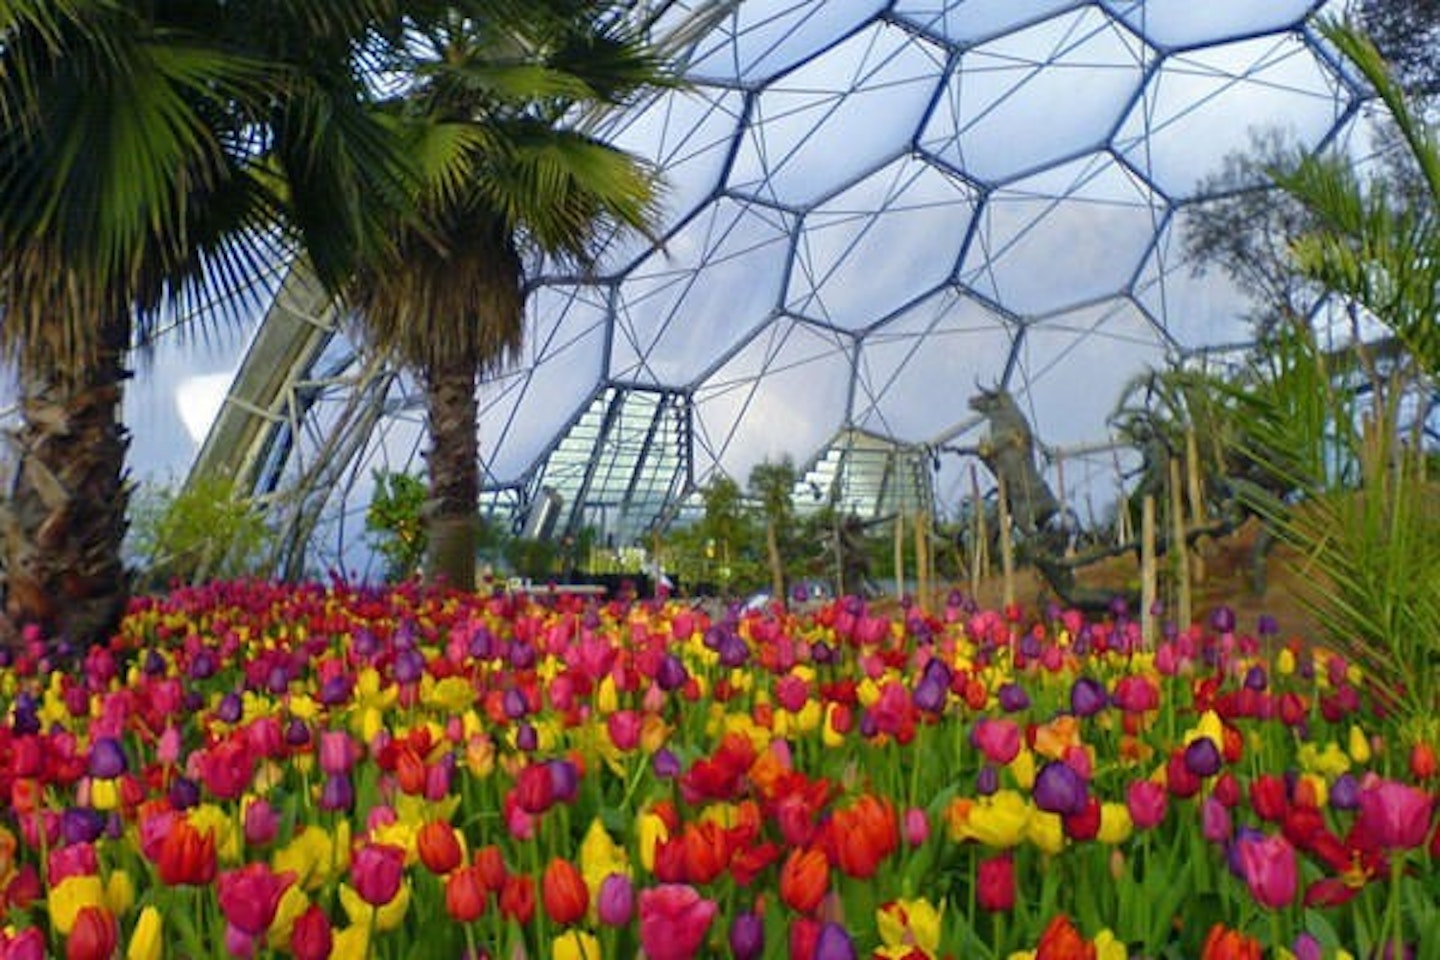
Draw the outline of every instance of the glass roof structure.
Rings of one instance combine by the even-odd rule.
[[[488,503],[522,521],[533,504],[558,501],[563,529],[587,526],[625,542],[674,517],[688,495],[719,471],[743,484],[755,464],[790,455],[802,476],[796,504],[831,503],[869,517],[910,509],[953,510],[972,487],[970,447],[983,428],[965,402],[980,387],[1007,386],[1031,420],[1051,477],[1082,516],[1116,494],[1121,467],[1106,422],[1128,379],[1147,367],[1248,339],[1244,297],[1220,275],[1197,276],[1182,254],[1187,213],[1206,202],[1203,183],[1260,130],[1278,129],[1302,150],[1345,149],[1368,129],[1364,94],[1312,28],[1315,0],[738,0],[697,33],[686,50],[688,85],[605,121],[604,135],[662,169],[667,191],[656,244],[634,235],[612,236],[585,277],[533,261],[523,362],[480,385],[481,448]],[[356,352],[324,298],[276,295],[199,459],[242,465],[258,491],[279,491],[317,565],[354,564],[375,469],[423,470],[423,400],[408,377]],[[693,29],[697,4],[663,3],[661,30]]]

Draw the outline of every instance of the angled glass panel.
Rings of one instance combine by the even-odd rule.
[[[1148,366],[1163,365],[1166,350],[1156,329],[1129,300],[1119,299],[1050,318],[1027,327],[1020,343],[1015,374],[1009,387],[1030,416],[1038,440],[1053,447],[1090,441],[1107,436],[1106,419],[1118,402],[1128,379]]]
[[[723,198],[710,205],[628,275],[620,287],[610,368],[612,378],[655,385],[689,385],[777,308],[794,225],[793,218],[773,209]]]
[[[601,376],[601,359],[609,333],[607,300],[605,288],[573,286],[544,288],[532,295],[527,306],[526,364],[482,380],[477,396],[480,412],[480,450],[488,475],[498,483],[514,483],[528,468],[575,411],[597,389]]]
[[[1266,32],[1282,30],[1295,26],[1318,4],[1315,0],[1208,0],[1200,4],[1189,0],[1101,0],[1102,4],[1133,29],[1159,47],[1179,47],[1218,42]]]
[[[766,86],[756,97],[729,180],[730,190],[789,207],[805,206],[849,186],[879,166],[904,153],[934,93],[945,58],[944,51],[905,32],[878,24],[853,36],[803,66]]]
[[[819,448],[845,420],[852,366],[852,342],[848,336],[782,316],[769,324],[738,353],[697,388],[694,394],[698,472],[707,472],[712,462],[743,484],[751,468],[768,457],[777,458],[787,452],[798,459]]]
[[[948,280],[952,275],[977,203],[975,191],[954,177],[914,158],[903,159],[886,167],[806,214],[801,225],[787,297],[787,310],[852,330],[874,324],[895,310]]]
[[[937,0],[897,0],[894,6],[894,15],[928,32],[955,44],[968,45],[987,40],[1008,31],[1037,22],[1061,11],[1082,6],[1076,0]]]
[[[917,304],[863,339],[857,369],[855,424],[874,433],[916,441],[927,440],[949,432],[974,417],[966,405],[977,382],[992,385],[999,382],[1014,343],[1010,325],[981,304],[949,287]]]
[[[1143,82],[1148,52],[1140,40],[1093,7],[1064,14],[962,53],[959,67],[948,76],[944,97],[922,134],[921,145],[963,173],[985,181],[1004,180],[1048,162],[1101,148]]]
[[[849,0],[842,2],[819,0],[751,0],[740,4],[696,48],[688,72],[693,78],[721,83],[750,86],[760,83],[809,59],[885,8],[884,0]]]
[[[1022,316],[1034,316],[1069,307],[1125,290],[1146,254],[1163,212],[1145,185],[1106,154],[1097,154],[1015,183],[993,193],[983,209],[975,241],[967,255],[961,279],[983,297],[1003,304]]]
[[[1192,207],[1188,207],[1176,213],[1162,230],[1136,281],[1134,293],[1136,299],[1183,351],[1212,345],[1244,343],[1252,338],[1252,328],[1248,318],[1253,306],[1224,272],[1215,266],[1198,273],[1186,256],[1184,246]]]
[[[661,174],[661,211],[651,231],[659,236],[670,232],[688,215],[712,197],[720,185],[733,148],[743,108],[741,93],[714,87],[696,86],[687,89],[667,92],[633,114],[625,114],[605,135],[617,146],[655,165]],[[650,242],[634,231],[623,231],[609,240],[597,261],[596,274],[607,275],[620,269],[649,250]]]
[[[1296,36],[1284,35],[1192,51],[1165,58],[1116,135],[1115,149],[1172,199],[1190,196],[1203,177],[1216,171],[1225,155],[1248,148],[1254,130],[1276,127],[1300,148],[1311,149],[1333,128],[1344,110],[1335,77]]]

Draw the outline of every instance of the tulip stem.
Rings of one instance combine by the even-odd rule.
[[[1402,895],[1403,856],[1398,855],[1400,851],[1393,851],[1390,866],[1390,888],[1385,928],[1385,937],[1392,945],[1391,957],[1399,959],[1404,957],[1403,928],[1402,913],[1400,906]]]

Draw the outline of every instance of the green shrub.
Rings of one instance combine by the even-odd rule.
[[[424,514],[428,493],[424,478],[402,473],[378,470],[373,473],[376,489],[366,513],[366,529],[371,535],[371,544],[386,561],[386,578],[392,582],[403,580],[416,574],[423,563],[428,545]]]
[[[194,479],[179,489],[146,484],[135,497],[130,535],[131,548],[139,564],[136,586],[142,589],[159,589],[172,582],[190,583],[259,574],[263,571],[274,538],[261,513],[248,497],[238,496],[235,483],[226,477],[211,476]]]

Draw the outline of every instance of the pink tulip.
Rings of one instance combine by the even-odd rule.
[[[351,881],[356,891],[365,902],[376,907],[384,906],[392,901],[399,892],[403,879],[406,852],[403,848],[388,844],[370,843],[362,847],[354,854],[351,866]]]
[[[989,761],[1002,766],[1008,764],[1018,756],[1021,744],[1020,731],[1018,725],[1011,720],[986,718],[981,720],[974,729],[972,740],[975,746],[983,752]]]
[[[1165,787],[1151,780],[1139,780],[1131,783],[1127,789],[1126,801],[1128,810],[1136,827],[1143,829],[1153,828],[1164,820],[1167,809],[1167,792]]]
[[[640,940],[648,960],[692,960],[700,951],[718,909],[716,902],[704,898],[690,885],[665,884],[643,890],[639,897]]]
[[[1295,849],[1282,835],[1240,839],[1238,851],[1242,872],[1252,894],[1261,905],[1274,909],[1286,907],[1294,900],[1298,887],[1298,867]]]
[[[1369,835],[1378,846],[1389,850],[1418,848],[1424,844],[1430,832],[1434,798],[1424,791],[1396,781],[1384,780],[1361,792],[1359,799],[1360,819]]]
[[[265,933],[273,920],[281,898],[296,876],[290,872],[275,874],[264,862],[254,862],[241,868],[220,873],[216,882],[219,905],[229,925],[253,937]]]

